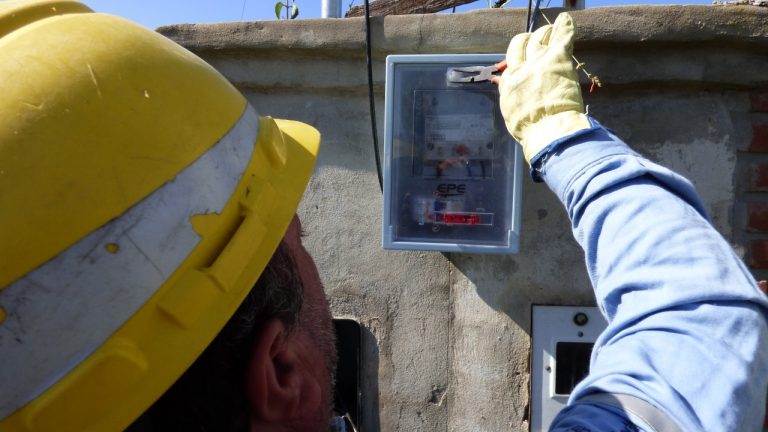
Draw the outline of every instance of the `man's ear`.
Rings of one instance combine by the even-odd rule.
[[[289,422],[300,415],[302,397],[303,373],[295,344],[291,340],[289,332],[281,320],[273,318],[263,324],[254,341],[246,372],[246,390],[252,417],[259,422],[281,424]]]

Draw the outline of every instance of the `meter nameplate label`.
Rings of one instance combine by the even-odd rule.
[[[425,117],[426,145],[424,158],[431,161],[438,160],[444,160],[448,158],[458,158],[467,160],[490,159],[493,155],[493,135],[494,127],[492,113],[486,115],[478,114],[467,114],[433,115]]]

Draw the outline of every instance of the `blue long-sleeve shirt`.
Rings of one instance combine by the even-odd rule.
[[[654,425],[633,414],[599,402],[584,402],[583,397],[597,393],[634,396],[658,408],[684,431],[761,431],[768,387],[768,301],[742,262],[712,226],[696,191],[686,179],[643,158],[595,122],[592,129],[553,143],[541,156],[536,173],[556,193],[568,212],[574,235],[585,251],[586,263],[598,304],[609,324],[594,346],[589,375],[574,389],[568,407],[559,414],[549,430],[561,432],[634,431],[653,431]]]

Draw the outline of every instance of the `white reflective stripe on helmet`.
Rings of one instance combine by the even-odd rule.
[[[249,105],[237,124],[217,143],[170,181],[118,217],[90,234],[51,260],[0,291],[0,304],[8,313],[6,320],[0,324],[0,419],[4,418],[36,397],[60,379],[87,357],[127,320],[159,289],[199,242],[200,238],[189,223],[192,215],[220,212],[234,192],[251,157],[258,133],[259,116]]]

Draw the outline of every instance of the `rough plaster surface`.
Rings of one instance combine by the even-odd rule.
[[[571,12],[578,26],[577,45],[644,44],[722,42],[760,46],[768,45],[768,28],[764,24],[768,10],[754,7],[721,7],[691,5],[679,6],[645,6],[603,7]],[[239,51],[262,50],[310,50],[317,56],[336,56],[338,52],[354,51],[357,57],[364,57],[364,18],[347,18],[343,19],[252,22],[199,25],[182,24],[163,27],[157,30],[195,51]],[[510,38],[524,29],[526,10],[518,8],[479,10],[461,14],[442,14],[371,17],[373,46],[379,53],[432,51],[449,52],[496,52],[507,44]],[[560,9],[553,8],[545,11],[548,17],[553,18]]]
[[[363,430],[408,431],[528,431],[530,322],[531,304],[592,305],[594,301],[580,248],[573,240],[568,220],[557,198],[542,184],[524,183],[521,253],[511,257],[459,254],[383,251],[380,247],[381,200],[373,160],[367,99],[363,19],[341,19],[169,26],[158,30],[205,58],[241,89],[261,114],[300,120],[318,127],[324,138],[316,171],[299,210],[306,234],[305,242],[317,262],[335,316],[357,319],[364,328],[363,376]],[[768,84],[768,32],[766,8],[691,6],[591,8],[573,13],[578,28],[576,54],[607,86],[585,98],[591,113],[646,156],[680,172],[696,184],[716,226],[730,241],[744,240],[736,232],[734,204],[738,196],[736,180],[751,138],[748,91]],[[465,14],[394,16],[373,18],[374,71],[379,131],[382,138],[384,59],[389,53],[503,53],[511,36],[522,30],[525,10],[482,10]]]

